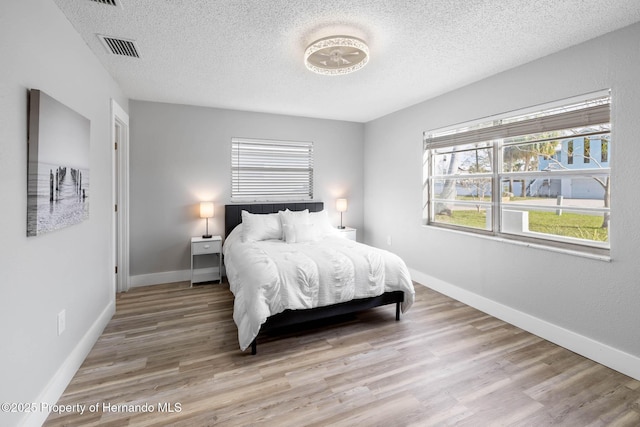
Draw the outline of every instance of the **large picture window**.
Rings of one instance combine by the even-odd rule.
[[[607,252],[609,248],[611,174],[610,95],[606,92],[532,111],[509,114],[489,122],[424,133],[424,202],[423,219],[425,224],[551,245],[598,252]]]
[[[270,201],[293,200],[313,200],[313,142],[282,141],[239,138],[232,138],[231,179],[231,201]]]

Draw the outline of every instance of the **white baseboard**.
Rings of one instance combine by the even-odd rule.
[[[162,284],[187,281],[191,281],[191,270],[182,270],[178,271],[171,271],[130,276],[129,281],[130,287],[138,287]],[[198,274],[213,275],[217,276],[218,268],[216,267],[198,269]],[[223,265],[222,272],[223,276],[226,273]]]
[[[147,274],[132,276],[130,276],[130,287],[138,287],[161,284],[185,281],[191,281],[191,270],[181,270],[179,271],[171,271]]]
[[[73,350],[68,356],[49,382],[35,400],[35,402],[45,403],[51,406],[57,402],[100,336],[115,312],[115,301],[111,301],[92,325]],[[41,426],[45,421],[50,412],[40,411],[26,413],[18,425],[30,427]]]
[[[471,292],[444,281],[410,268],[411,277],[417,282],[423,285],[457,300],[529,332],[633,378],[640,381],[640,358],[564,328]]]

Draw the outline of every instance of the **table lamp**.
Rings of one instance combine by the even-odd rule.
[[[336,207],[337,211],[339,211],[341,215],[341,220],[340,224],[339,229],[343,229],[345,228],[342,223],[342,213],[346,211],[347,211],[347,199],[343,198],[336,200]]]
[[[214,217],[214,206],[213,202],[200,202],[200,217],[206,219],[206,233],[201,237],[206,238],[212,238],[212,235],[208,231],[208,219]]]

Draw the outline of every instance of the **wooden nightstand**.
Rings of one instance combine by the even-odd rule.
[[[344,229],[338,229],[342,236],[350,240],[356,241],[357,229],[349,227],[345,227]]]
[[[191,286],[196,283],[218,280],[222,283],[222,254],[221,252],[222,240],[220,236],[213,236],[212,238],[192,237],[191,240]],[[204,258],[210,258],[214,260],[203,260]],[[214,265],[217,260],[217,266]],[[207,261],[206,265],[202,265]]]

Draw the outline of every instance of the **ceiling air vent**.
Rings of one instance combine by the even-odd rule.
[[[116,55],[127,56],[131,57],[140,58],[138,51],[133,41],[106,36],[98,35],[98,36],[105,46],[109,52]]]
[[[116,0],[89,0],[97,3],[106,4],[104,5],[118,6],[116,2]]]

